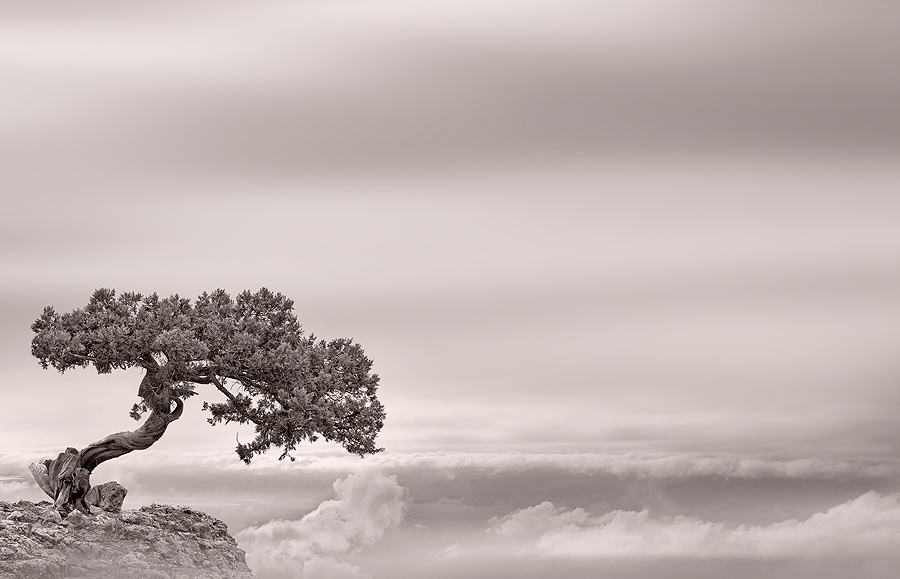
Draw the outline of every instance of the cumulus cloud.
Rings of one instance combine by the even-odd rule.
[[[571,525],[578,526],[588,524],[593,520],[585,510],[580,508],[568,511],[560,507],[556,507],[552,502],[546,501],[536,506],[518,510],[512,514],[502,518],[492,518],[489,522],[492,526],[492,530],[500,534],[511,535],[539,534]]]
[[[247,551],[249,564],[261,579],[288,577],[327,579],[357,578],[368,576],[352,564],[339,561],[334,557],[349,553],[374,543],[388,530],[400,524],[405,513],[407,492],[393,476],[387,476],[376,470],[366,470],[336,481],[333,486],[337,498],[322,502],[317,508],[298,520],[274,520],[257,527],[249,527],[234,535],[241,547]]]
[[[24,498],[31,499],[37,486],[23,481],[7,480],[0,480],[0,500],[15,501]],[[25,494],[29,495],[26,498]]]
[[[900,494],[882,495],[873,491],[803,520],[792,519],[768,525],[728,527],[723,523],[704,521],[695,517],[683,516],[652,518],[647,510],[633,511],[616,510],[594,518],[581,509],[565,510],[547,502],[489,521],[490,530],[499,534],[527,539],[529,546],[541,556],[608,559],[627,558],[771,558],[872,557],[893,555],[900,547]]]

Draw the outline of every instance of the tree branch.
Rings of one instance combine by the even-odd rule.
[[[233,404],[238,404],[237,398],[214,376],[208,377],[210,383],[214,384]]]
[[[141,365],[150,370],[157,370],[160,368],[157,362],[149,352],[146,352],[139,358],[145,363]]]
[[[218,390],[222,392],[232,403],[236,407],[238,407],[240,403],[236,397],[218,380],[214,373],[208,377],[210,383],[214,384]],[[254,423],[258,425],[262,423],[248,413],[247,418]]]
[[[249,386],[262,391],[266,390],[254,380],[244,375],[239,375],[237,376],[226,375],[224,377],[239,381],[246,389]],[[288,411],[291,405],[283,400],[275,390],[267,392],[281,405],[283,410]]]

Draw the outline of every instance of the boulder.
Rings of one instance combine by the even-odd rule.
[[[91,487],[85,496],[85,501],[88,505],[98,507],[104,511],[114,513],[120,512],[128,491],[120,484],[116,481],[111,481]]]

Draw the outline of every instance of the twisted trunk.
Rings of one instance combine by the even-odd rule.
[[[114,433],[89,445],[80,451],[71,447],[52,460],[48,459],[33,463],[29,467],[37,483],[44,492],[54,500],[54,506],[64,516],[76,508],[88,515],[90,506],[84,500],[90,488],[90,474],[101,463],[134,451],[147,449],[163,436],[169,424],[182,416],[184,402],[174,397],[175,409],[171,407],[172,400],[168,384],[158,379],[159,372],[148,371],[141,383],[139,394],[152,409],[151,414],[137,430]]]
[[[163,436],[169,423],[180,418],[183,411],[183,403],[180,399],[176,399],[176,408],[167,414],[163,414],[154,409],[144,423],[137,430],[115,433],[93,443],[81,450],[78,454],[79,466],[91,472],[101,463],[128,453],[135,450],[143,450],[148,448]]]

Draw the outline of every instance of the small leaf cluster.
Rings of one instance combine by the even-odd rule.
[[[93,367],[100,373],[140,366],[172,396],[183,399],[197,394],[197,385],[207,385],[225,397],[224,401],[203,403],[211,424],[234,422],[255,424],[255,439],[237,446],[236,452],[245,463],[274,446],[283,450],[280,458],[289,457],[300,441],[323,439],[341,443],[348,451],[361,455],[380,451],[374,442],[386,415],[376,396],[379,378],[371,372],[372,362],[357,343],[343,338],[326,342],[304,334],[293,310],[292,300],[263,288],[256,292],[245,291],[233,298],[222,289],[200,295],[194,302],[175,295],[162,299],[156,293],[148,296],[105,289],[95,291],[86,307],[62,314],[48,306],[33,326],[32,352],[44,368],[52,367],[62,372],[74,367]],[[146,399],[132,408],[131,416],[137,418],[149,407]]]

